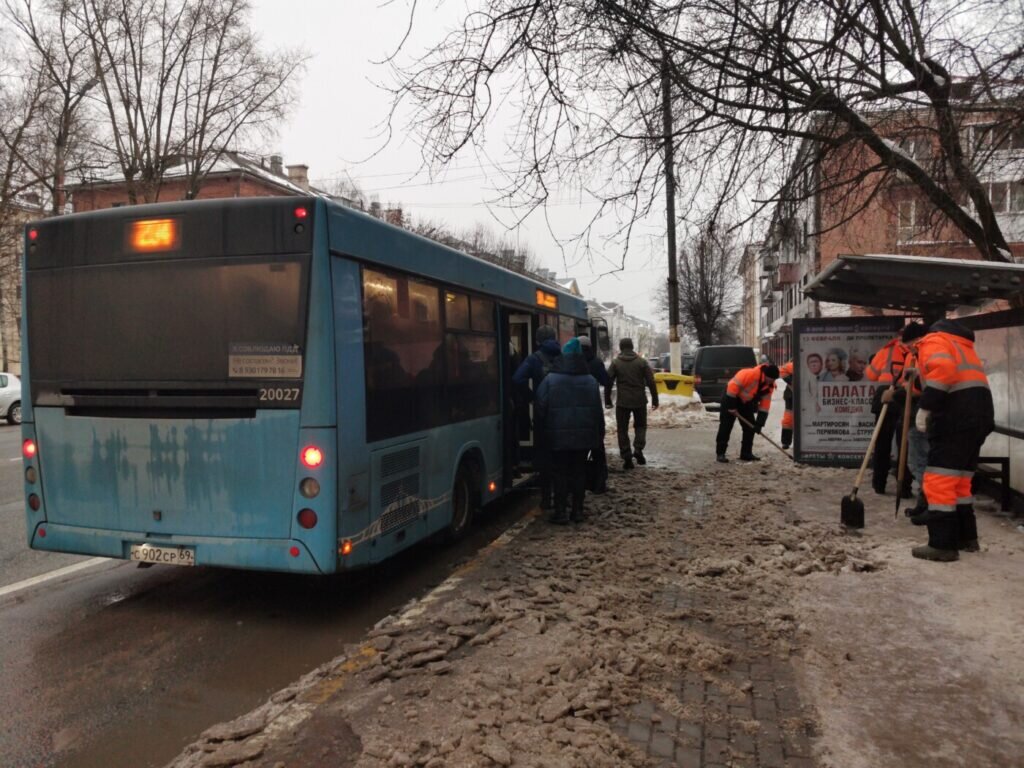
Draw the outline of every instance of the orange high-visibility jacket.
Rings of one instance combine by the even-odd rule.
[[[874,355],[866,370],[866,378],[870,381],[886,384],[899,383],[901,379],[908,351],[908,347],[902,343],[901,339],[898,337],[891,340]]]
[[[956,321],[943,320],[933,324],[933,331],[923,338],[917,348],[921,377],[924,388],[919,407],[932,412],[942,414],[943,431],[976,427],[991,428],[994,417],[992,398],[988,380],[980,360],[974,350],[974,333]]]
[[[736,373],[727,386],[726,395],[743,403],[758,402],[758,410],[766,413],[770,410],[772,394],[775,388],[775,381],[765,378],[762,371],[764,363],[755,367],[742,369]]]

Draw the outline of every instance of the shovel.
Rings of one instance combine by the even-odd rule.
[[[766,435],[757,431],[756,427],[747,420],[741,415],[737,413],[736,418],[748,427],[755,431],[755,433],[762,437],[790,460],[795,462],[795,460],[788,452]]]
[[[900,504],[902,500],[902,491],[907,469],[908,453],[908,440],[912,403],[910,387],[910,381],[906,385],[906,400],[903,417],[899,459],[898,465],[896,499],[895,503],[894,518],[898,519]]]
[[[857,496],[868,462],[873,454],[879,433],[890,403],[884,403],[875,426],[870,442],[859,471],[851,494],[843,498],[841,504],[841,523],[848,528],[864,528],[864,504]],[[893,387],[889,386],[891,392]]]

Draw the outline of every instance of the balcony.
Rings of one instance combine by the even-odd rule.
[[[772,289],[778,291],[784,290],[785,287],[799,282],[800,278],[800,263],[783,263],[778,265],[778,269],[772,274]]]

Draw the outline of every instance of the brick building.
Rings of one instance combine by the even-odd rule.
[[[744,285],[744,313],[758,313],[760,332],[759,346],[776,361],[788,359],[792,352],[792,320],[804,317],[843,316],[851,314],[851,307],[814,302],[803,295],[803,288],[841,254],[882,253],[972,259],[980,258],[976,247],[925,200],[922,193],[899,173],[883,181],[877,172],[868,174],[859,185],[824,193],[818,190],[834,188],[836,180],[854,177],[877,162],[866,146],[860,145],[846,152],[827,154],[824,161],[818,160],[815,145],[806,139],[798,152],[779,203],[775,206],[764,243],[747,247],[759,250],[760,269],[756,277],[749,270],[740,274]],[[978,174],[995,208],[998,221],[1017,261],[1024,260],[1024,130],[1003,135],[997,148],[991,145],[991,131],[981,115],[962,129],[962,144],[986,155]],[[911,119],[894,120],[891,114],[885,116],[894,142],[923,166],[938,161],[938,148],[930,131],[925,126],[916,130]],[[853,314],[869,311],[853,307]],[[969,207],[965,194],[962,205]]]
[[[217,160],[204,178],[196,199],[326,194],[310,185],[307,165],[284,165],[281,156],[275,155],[265,158],[252,158],[238,152],[227,151]],[[126,183],[121,177],[95,179],[69,186],[73,211],[80,212],[129,205]],[[166,169],[157,200],[163,202],[185,199],[188,179],[186,166],[182,163]],[[342,200],[347,204],[361,207],[351,200]]]

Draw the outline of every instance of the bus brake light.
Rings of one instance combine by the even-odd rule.
[[[23,443],[22,450],[23,450],[23,454],[26,459],[30,459],[35,457],[37,453],[37,446],[34,440],[30,439],[26,439]]]
[[[38,238],[38,229],[33,228],[28,231],[28,237],[30,241],[35,242]]]
[[[294,210],[294,215],[296,219],[303,220],[308,217],[308,209],[304,207],[296,207]]]
[[[317,446],[308,446],[303,449],[301,457],[302,462],[307,468],[314,469],[320,466],[323,462],[323,453]]]

